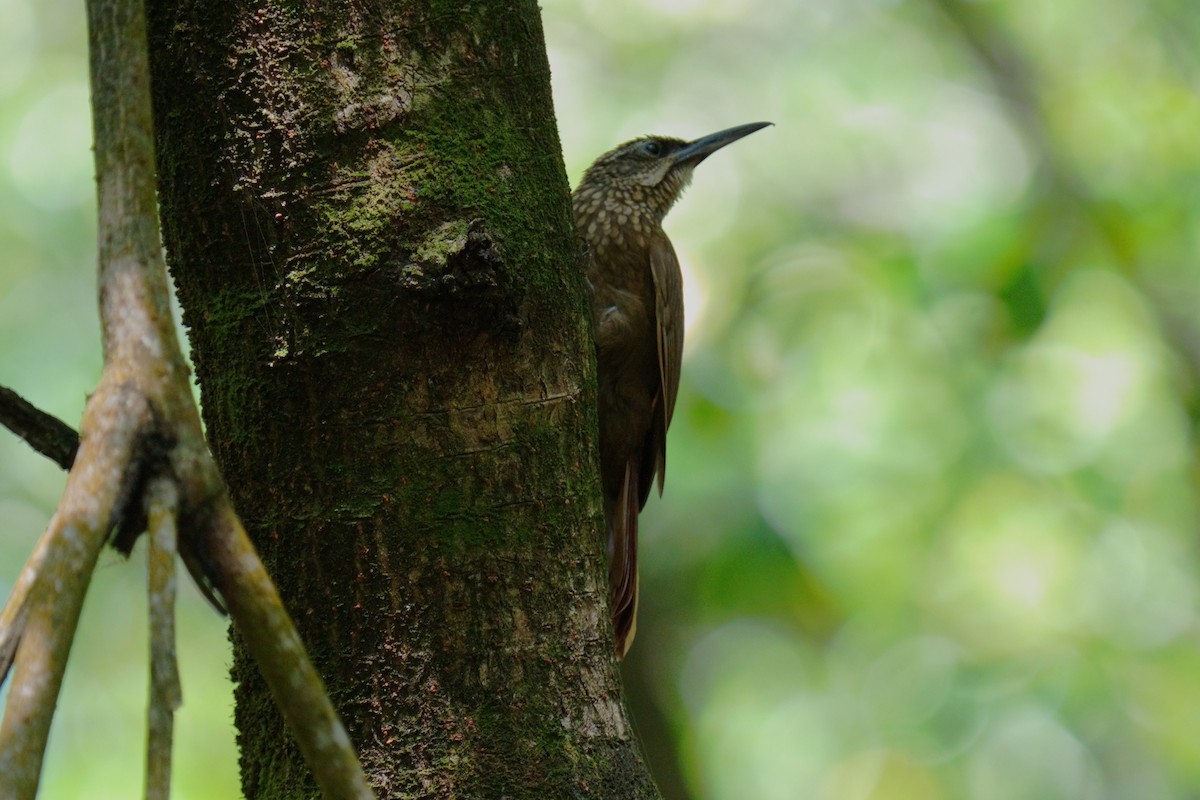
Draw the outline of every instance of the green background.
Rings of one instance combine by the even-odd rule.
[[[669,800],[1183,798],[1200,797],[1200,620],[1198,616],[1196,382],[1200,350],[1200,6],[1192,0],[654,0],[545,0],[544,11],[564,153],[573,182],[596,154],[643,132],[690,137],[758,119],[777,123],[707,160],[666,226],[686,267],[688,338],[664,499],[652,499],[643,518],[641,622],[625,675],[653,769]],[[101,365],[94,294],[94,214],[83,7],[63,0],[0,0],[0,383],[75,424]],[[140,793],[147,650],[141,564],[106,554],[92,589],[52,735],[43,798],[130,798]],[[175,798],[223,800],[238,795],[224,626],[188,586],[182,601],[180,643],[185,704],[178,717]],[[56,503],[64,477],[12,436],[0,434],[0,589],[5,593]]]

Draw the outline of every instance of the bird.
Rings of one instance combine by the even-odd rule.
[[[600,465],[608,559],[609,597],[617,659],[623,659],[635,636],[638,601],[637,544],[638,515],[645,504],[656,475],[661,497],[666,465],[666,437],[679,389],[684,330],[683,278],[675,251],[661,224],[690,181],[695,167],[715,151],[767,126],[769,121],[735,126],[691,141],[661,136],[646,136],[628,141],[599,156],[585,172],[572,197],[573,217],[586,246],[597,375]]]

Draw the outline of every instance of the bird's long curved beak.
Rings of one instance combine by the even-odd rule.
[[[694,165],[699,163],[709,155],[731,143],[765,127],[774,125],[770,122],[756,122],[726,129],[697,139],[686,144],[674,153],[674,161],[676,165],[683,164]]]

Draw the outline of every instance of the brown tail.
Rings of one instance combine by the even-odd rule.
[[[626,465],[624,480],[609,519],[609,570],[610,604],[614,624],[616,652],[617,658],[623,658],[633,641],[636,631],[636,617],[638,596],[637,551],[637,529],[639,506],[639,486],[636,462],[631,459]]]

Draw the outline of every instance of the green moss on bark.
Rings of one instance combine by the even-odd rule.
[[[504,4],[404,3],[372,8],[157,0],[149,5],[165,238],[189,328],[208,432],[240,513],[264,555],[383,797],[655,797],[624,715],[608,627],[596,464],[593,373],[580,250],[571,221],[536,7],[531,1]],[[250,798],[297,798],[315,793],[253,667],[237,647],[234,671],[245,789]]]

